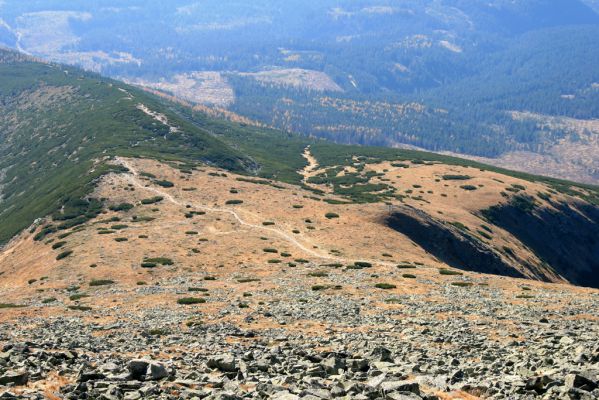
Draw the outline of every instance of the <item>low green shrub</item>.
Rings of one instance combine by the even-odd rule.
[[[469,282],[451,282],[452,286],[461,287],[468,287],[473,286],[473,283]]]
[[[174,183],[167,180],[157,180],[153,182],[162,187],[166,188],[170,188],[174,187]]]
[[[164,257],[156,257],[154,258],[145,258],[143,262],[152,263],[163,265],[165,266],[168,265],[174,265],[174,261],[172,259]]]
[[[93,279],[95,280],[90,281],[89,286],[92,287],[102,286],[111,285],[115,283],[113,280],[105,279],[97,279],[99,280]]]
[[[468,175],[447,174],[442,176],[442,179],[447,181],[448,180],[468,180],[472,179],[472,177]]]
[[[330,213],[326,213],[325,216],[328,219],[332,219],[339,218],[339,215],[337,213],[329,212]]]
[[[188,297],[184,297],[186,298],[181,298],[177,300],[177,304],[182,305],[189,305],[206,303],[206,299],[202,298]]]
[[[243,200],[231,199],[233,200],[228,200],[224,203],[227,205],[235,205],[242,204],[243,202]]]
[[[451,270],[444,268],[439,269],[439,271],[440,275],[450,275],[448,276],[457,275],[463,275],[463,273],[458,271]]]
[[[416,276],[412,274],[402,274],[402,277],[409,279],[416,279]]]
[[[62,247],[66,244],[68,243],[65,241],[59,241],[61,242],[57,242],[52,245],[52,249],[57,249]]]
[[[414,265],[410,264],[400,264],[396,266],[399,269],[413,269],[418,268]]]
[[[160,196],[155,196],[155,197],[143,199],[141,200],[141,204],[145,205],[149,205],[157,203],[162,201],[163,199],[164,201],[164,197]]]
[[[92,309],[91,307],[78,305],[71,305],[67,307],[69,308],[68,309],[76,311],[82,311],[86,312],[87,311],[91,311]]]
[[[0,309],[5,309],[18,308],[22,308],[26,307],[25,305],[21,305],[10,303],[0,303]]]
[[[140,264],[142,268],[154,268],[158,265],[156,263],[152,262],[143,262]]]
[[[490,240],[494,239],[493,238],[491,235],[486,232],[482,230],[477,230],[477,233],[484,238]]]
[[[259,282],[260,282],[260,279],[258,278],[241,278],[237,279],[237,282],[242,283]]]
[[[56,256],[56,260],[61,260],[73,254],[73,252],[72,250],[68,250],[61,253]]]
[[[129,226],[125,224],[119,224],[115,225],[112,225],[110,228],[110,229],[115,230],[120,230],[124,229],[129,228]]]
[[[162,328],[153,328],[146,332],[151,336],[165,336],[170,334],[170,332],[168,329]]]
[[[391,289],[395,289],[397,286],[393,284],[385,283],[378,283],[374,286],[377,288],[386,290]]]
[[[109,206],[109,210],[117,212],[126,211],[130,210],[135,207],[133,206],[135,205],[128,203],[119,203],[121,204],[113,205]]]
[[[372,267],[372,263],[363,261],[356,261],[358,262],[354,262],[354,266],[360,268],[370,268]]]

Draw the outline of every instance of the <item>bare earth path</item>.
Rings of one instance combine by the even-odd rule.
[[[274,234],[282,238],[309,255],[334,262],[352,263],[358,260],[355,260],[333,256],[315,251],[300,242],[293,236],[287,233],[277,229],[250,223],[242,219],[236,211],[225,208],[217,208],[211,207],[201,204],[196,204],[188,202],[183,202],[177,199],[169,193],[154,187],[145,186],[138,178],[139,174],[133,165],[125,159],[121,158],[117,158],[118,162],[131,172],[127,175],[127,180],[133,185],[144,190],[150,191],[165,198],[172,203],[184,207],[189,204],[196,208],[209,212],[229,214],[234,217],[239,224],[250,228]],[[359,260],[382,265],[391,266],[396,264],[380,260],[370,259]],[[309,149],[306,149],[309,156],[313,161],[309,161],[311,166],[318,165],[316,161],[309,152]]]
[[[308,179],[313,176],[315,176],[320,166],[317,159],[313,155],[310,150],[310,146],[306,146],[302,155],[307,161],[308,165],[298,172],[303,176],[302,183],[307,186],[316,189],[323,190],[329,194],[333,192],[328,187],[322,188],[318,188],[313,186],[308,183]]]

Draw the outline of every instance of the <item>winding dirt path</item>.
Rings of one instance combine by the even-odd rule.
[[[302,182],[304,185],[314,189],[324,191],[325,193],[332,194],[333,190],[329,187],[318,187],[308,182],[309,178],[316,175],[320,168],[318,161],[312,154],[310,148],[309,144],[304,150],[302,154],[303,158],[307,160],[308,164],[302,170],[298,171],[302,176]]]
[[[191,205],[196,208],[207,212],[220,213],[224,213],[233,216],[240,225],[261,231],[271,233],[276,235],[283,239],[302,251],[314,257],[331,261],[345,263],[352,263],[356,261],[364,261],[380,265],[392,266],[396,264],[376,259],[363,259],[357,260],[334,256],[316,251],[299,242],[295,237],[283,231],[277,229],[250,223],[242,219],[236,211],[230,209],[210,207],[202,204],[197,204],[188,201],[182,202],[169,193],[155,187],[149,187],[144,185],[139,179],[139,173],[129,161],[119,157],[117,161],[131,172],[126,175],[128,182],[141,189],[149,191],[163,197],[171,203],[184,207],[187,205]]]

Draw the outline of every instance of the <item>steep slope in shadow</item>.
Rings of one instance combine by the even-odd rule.
[[[472,271],[515,277],[524,277],[524,275],[502,258],[499,254],[479,240],[455,227],[435,219],[425,212],[409,206],[402,206],[390,215],[385,221],[388,226],[405,235],[428,252],[447,264],[455,268]],[[547,276],[541,275],[537,279],[548,280]]]
[[[553,267],[555,271],[572,283],[579,285],[598,288],[599,284],[599,207],[587,203],[579,202],[570,204],[560,203],[552,203],[552,208],[539,206],[532,197],[522,195],[513,197],[509,203],[491,207],[481,213],[492,223],[511,233],[527,246],[540,258]]]

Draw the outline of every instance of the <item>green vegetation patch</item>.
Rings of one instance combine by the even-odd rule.
[[[154,181],[154,183],[162,187],[166,188],[170,188],[174,187],[174,183],[170,181],[166,180],[158,180]]]
[[[452,286],[461,287],[469,287],[473,286],[473,283],[469,282],[452,282],[451,284]]]
[[[67,308],[74,311],[80,311],[84,312],[91,311],[92,309],[92,308],[88,306],[76,305],[71,305],[67,307]]]
[[[73,254],[73,252],[72,250],[69,250],[62,252],[56,256],[56,260],[61,260]]]
[[[90,280],[89,286],[91,287],[104,286],[111,285],[115,283],[115,281],[108,279],[95,279],[91,281]]]
[[[439,271],[440,275],[455,276],[459,276],[463,275],[463,273],[458,271],[451,270],[443,268],[439,269]]]
[[[472,179],[472,177],[468,175],[460,175],[448,174],[442,176],[442,179],[447,181],[448,180],[468,180]]]
[[[133,206],[135,205],[128,203],[122,203],[118,204],[109,206],[109,210],[117,212],[126,211],[130,210],[135,207]]]
[[[174,261],[172,259],[165,257],[156,257],[154,258],[146,258],[144,259],[144,263],[150,263],[164,265],[162,266],[174,265]]]
[[[155,204],[161,202],[165,198],[161,196],[154,196],[154,197],[143,199],[141,200],[141,204],[146,205]]]
[[[375,286],[376,288],[386,290],[393,289],[397,288],[397,286],[393,284],[385,283],[379,283],[375,284]]]
[[[180,298],[177,300],[177,304],[182,305],[188,305],[201,304],[206,303],[206,299],[202,298],[188,297],[184,297],[186,298]]]
[[[0,303],[0,309],[8,309],[19,308],[23,308],[27,306],[25,305],[21,305],[10,303]]]

